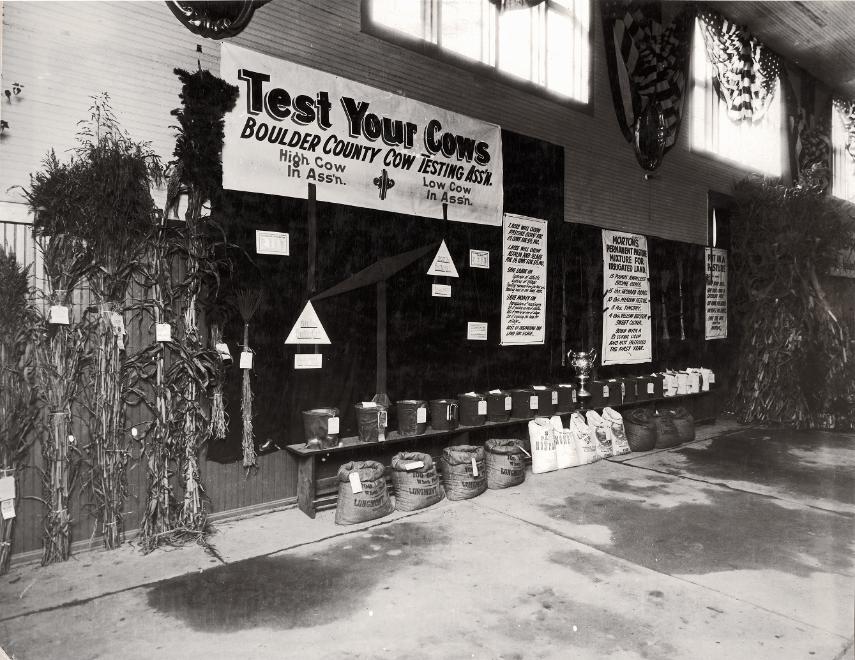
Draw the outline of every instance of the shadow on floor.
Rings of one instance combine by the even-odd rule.
[[[148,591],[148,604],[160,613],[180,619],[195,630],[228,632],[257,627],[288,629],[323,625],[351,615],[363,602],[370,590],[400,567],[420,564],[421,549],[447,542],[448,538],[442,527],[403,522],[398,523],[346,538],[311,556],[284,555],[254,558],[225,565],[199,573],[181,576],[155,585]]]

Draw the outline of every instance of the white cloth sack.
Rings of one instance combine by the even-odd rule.
[[[578,466],[580,463],[577,455],[576,446],[570,430],[564,428],[560,416],[555,415],[550,420],[552,426],[556,436],[556,449],[557,465],[559,469]]]
[[[575,444],[577,456],[580,465],[588,464],[597,461],[600,457],[598,453],[596,441],[591,436],[590,431],[586,423],[584,418],[580,412],[574,412],[571,416],[569,426],[571,435]]]
[[[532,472],[538,474],[558,469],[555,432],[549,419],[544,417],[537,417],[528,423],[532,460]]]
[[[594,410],[588,410],[586,413],[586,418],[589,430],[589,433],[596,444],[598,453],[601,458],[609,458],[612,454],[611,442],[608,437],[605,420]]]
[[[623,419],[620,413],[610,407],[605,407],[602,416],[605,422],[607,431],[607,435],[611,443],[612,453],[615,456],[631,453],[625,430]]]

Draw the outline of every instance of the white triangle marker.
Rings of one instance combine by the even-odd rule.
[[[318,316],[311,303],[307,303],[285,341],[285,344],[298,344],[302,345],[311,344],[331,344],[330,340],[322,325]]]
[[[443,240],[439,248],[427,273],[428,275],[432,275],[459,278],[458,272],[452,259],[444,240]]]

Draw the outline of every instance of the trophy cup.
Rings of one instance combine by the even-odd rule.
[[[568,352],[568,356],[571,365],[574,369],[580,385],[578,395],[580,399],[585,398],[589,398],[593,395],[586,389],[586,385],[590,377],[597,354],[595,348],[587,352]]]

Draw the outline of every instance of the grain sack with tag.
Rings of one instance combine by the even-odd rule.
[[[347,462],[340,467],[337,475],[339,480],[338,495],[335,523],[342,525],[354,524],[379,518],[390,514],[394,508],[388,493],[384,473],[384,467],[381,463],[371,460]]]
[[[525,464],[522,451],[516,439],[488,439],[485,444],[487,484],[488,489],[501,489],[519,485],[525,480]]]
[[[598,461],[600,457],[597,448],[597,444],[591,433],[583,415],[579,412],[575,412],[571,415],[570,422],[570,431],[574,441],[580,466]]]
[[[558,469],[555,437],[555,433],[548,418],[538,417],[528,423],[532,460],[532,473],[537,474]]]
[[[595,441],[600,458],[609,458],[612,454],[612,449],[611,442],[608,436],[605,421],[595,410],[588,410],[586,413],[586,419],[591,437]]]
[[[469,445],[459,445],[461,446],[446,447],[443,451],[440,461],[440,469],[442,480],[446,495],[449,500],[460,500],[473,498],[484,492],[487,487],[485,453],[483,448]]]
[[[580,463],[577,453],[575,441],[570,430],[564,428],[560,416],[555,415],[551,419],[551,424],[555,432],[556,442],[556,460],[558,469],[578,466]]]
[[[395,508],[399,511],[412,511],[428,507],[444,499],[444,491],[440,483],[435,464],[429,454],[417,452],[400,452],[393,457],[391,464],[393,486],[395,497]]]

